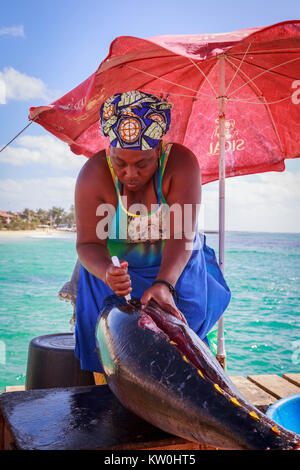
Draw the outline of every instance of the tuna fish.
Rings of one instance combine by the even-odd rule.
[[[253,449],[257,450],[294,449],[299,448],[300,436],[282,427],[267,417],[243,397],[226,374],[206,344],[185,323],[161,308],[153,300],[143,309],[136,298],[124,305],[107,305],[100,315],[96,330],[99,355],[109,387],[122,404],[128,409],[153,425],[171,434],[179,436],[187,440],[220,449]]]

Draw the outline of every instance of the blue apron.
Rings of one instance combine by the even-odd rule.
[[[179,300],[175,300],[176,306],[184,315],[190,327],[201,339],[205,340],[207,335],[226,309],[230,301],[231,293],[217,262],[214,250],[206,245],[206,237],[196,232],[191,256],[175,286],[179,296]],[[82,266],[80,272],[76,304],[75,353],[81,364],[81,369],[104,373],[99,360],[96,345],[95,329],[105,300],[108,296],[115,295],[113,291],[101,280],[92,275]],[[149,288],[158,275],[160,264],[140,267],[128,265],[128,270],[131,280],[132,289],[131,296],[137,298],[141,298],[145,290]]]

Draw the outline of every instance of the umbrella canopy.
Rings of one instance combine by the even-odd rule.
[[[169,100],[173,105],[171,128],[166,137],[168,141],[182,143],[191,149],[199,159],[203,184],[219,179],[219,121],[220,111],[218,103],[221,99],[226,104],[225,133],[226,177],[269,171],[284,171],[284,158],[294,158],[300,155],[300,21],[289,21],[267,27],[251,28],[223,34],[161,36],[145,40],[127,36],[118,37],[112,42],[108,56],[100,65],[97,71],[77,87],[48,106],[30,108],[30,118],[67,143],[75,154],[82,154],[88,157],[108,146],[108,140],[99,133],[99,108],[103,101],[115,93],[137,89],[159,95],[169,94]],[[221,64],[223,60],[223,88],[220,88]]]
[[[192,150],[198,159],[201,170],[203,184],[219,179],[219,266],[224,272],[225,192],[225,176],[229,177],[269,171],[284,171],[284,159],[300,157],[300,21],[287,21],[267,27],[252,28],[221,34],[162,36],[146,39],[124,36],[116,38],[111,44],[108,57],[101,63],[97,71],[77,87],[49,106],[30,108],[30,118],[67,143],[75,154],[82,154],[89,157],[109,145],[107,139],[100,134],[99,109],[102,102],[115,93],[124,92],[136,89],[164,96],[169,95],[169,99],[173,104],[171,128],[167,135],[167,141],[182,143]],[[218,358],[221,364],[225,365],[224,322],[223,316],[219,321],[218,340]]]

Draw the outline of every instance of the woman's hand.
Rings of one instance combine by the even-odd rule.
[[[140,300],[141,304],[142,304],[142,308],[145,308],[147,303],[152,299],[157,302],[162,309],[166,310],[175,316],[175,317],[184,322],[187,323],[186,319],[176,306],[172,295],[169,289],[166,285],[157,283],[152,286],[146,290]]]
[[[112,289],[114,293],[120,296],[124,296],[128,294],[132,291],[130,277],[127,271],[128,266],[128,262],[124,261],[120,261],[120,267],[117,267],[112,264],[108,266],[106,270],[105,281],[108,286]]]

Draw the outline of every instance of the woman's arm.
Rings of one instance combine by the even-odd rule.
[[[118,295],[127,295],[132,289],[129,275],[127,273],[127,262],[121,262],[121,268],[115,267],[112,263],[107,247],[107,237],[111,219],[114,214],[101,210],[101,205],[105,205],[113,209],[116,207],[116,200],[115,191],[110,173],[108,169],[105,157],[105,152],[102,152],[90,158],[88,162],[83,167],[78,177],[75,190],[75,208],[77,231],[77,239],[76,248],[81,263],[90,273],[104,282]]]

